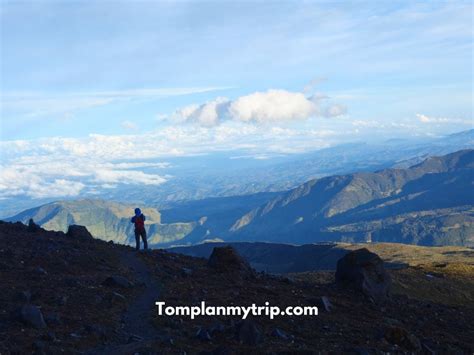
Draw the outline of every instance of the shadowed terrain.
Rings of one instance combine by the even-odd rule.
[[[429,248],[414,247],[410,255],[391,246],[374,245],[382,256],[392,262],[404,261],[409,267],[390,271],[393,281],[392,296],[386,304],[375,304],[360,293],[334,283],[334,271],[295,273],[279,276],[253,272],[246,268],[234,270],[223,262],[212,265],[205,259],[156,250],[146,253],[135,253],[132,248],[93,239],[85,229],[76,228],[67,233],[46,231],[36,226],[0,222],[0,276],[2,281],[0,299],[3,306],[0,315],[0,350],[1,354],[40,352],[51,353],[129,354],[142,353],[198,353],[204,351],[219,351],[231,354],[244,352],[305,351],[365,352],[432,351],[471,353],[474,349],[471,335],[474,330],[471,320],[474,316],[472,254],[459,248],[437,248],[434,264],[429,262]],[[209,305],[262,305],[266,302],[280,306],[318,306],[319,316],[282,316],[271,320],[265,316],[253,317],[244,322],[237,316],[199,317],[193,320],[183,316],[158,316],[154,304],[155,298],[171,305],[194,305],[204,301]],[[417,248],[421,257],[417,261]]]

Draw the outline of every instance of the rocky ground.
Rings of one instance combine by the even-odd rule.
[[[418,266],[389,271],[393,281],[391,298],[374,304],[363,292],[334,282],[334,273],[309,273],[281,276],[255,273],[242,261],[226,258],[212,262],[159,250],[138,254],[131,248],[91,239],[83,229],[72,230],[68,235],[61,232],[47,232],[34,227],[0,222],[0,354],[44,353],[145,354],[155,353],[205,354],[316,352],[322,350],[338,352],[369,353],[395,352],[454,353],[473,353],[474,311],[472,280],[474,271],[470,265],[449,263]],[[272,320],[266,317],[254,317],[242,322],[238,317],[199,317],[193,320],[182,316],[158,316],[152,300],[164,301],[169,305],[194,305],[204,300],[209,305],[262,305],[266,302],[278,306],[318,305],[319,316],[279,317]]]

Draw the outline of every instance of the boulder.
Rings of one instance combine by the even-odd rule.
[[[202,341],[211,341],[212,339],[210,333],[204,328],[200,327],[197,332],[196,335],[197,338]]]
[[[33,305],[28,304],[21,307],[19,311],[19,320],[25,324],[33,327],[38,329],[42,329],[47,327],[45,322],[41,311],[38,307]]]
[[[365,248],[362,248],[348,253],[338,261],[336,273],[336,283],[356,289],[362,292],[372,300],[377,303],[388,300],[391,284],[391,280],[390,276],[384,267],[382,259],[376,254],[371,252]]]
[[[410,350],[421,351],[422,346],[418,338],[413,334],[409,332],[404,328],[396,326],[392,327],[389,327],[386,329],[384,337],[390,343],[398,345]]]
[[[39,267],[37,267],[32,271],[37,275],[42,276],[46,276],[48,274],[46,270],[41,267],[37,266]]]
[[[129,288],[133,287],[133,285],[129,280],[124,277],[116,275],[107,278],[102,284],[105,286],[114,287]]]
[[[272,336],[278,338],[282,340],[289,341],[293,340],[294,338],[293,336],[288,334],[282,330],[278,328],[274,328],[272,332],[271,333]]]
[[[181,270],[181,275],[185,277],[190,276],[192,276],[193,272],[193,270],[189,268],[183,267]]]
[[[77,225],[70,225],[66,234],[67,236],[76,238],[93,239],[93,237],[90,233],[85,226]]]
[[[326,296],[322,296],[321,298],[321,302],[323,306],[326,311],[327,312],[331,312],[333,306],[328,297]]]
[[[27,231],[32,233],[41,231],[43,229],[40,226],[36,224],[32,218],[30,218],[28,223],[27,230]]]
[[[216,270],[224,272],[230,272],[253,273],[253,271],[248,262],[243,259],[231,246],[226,246],[222,247],[215,247],[208,261],[208,266]]]
[[[130,334],[129,338],[128,336],[127,344],[129,344],[137,342],[141,342],[143,341],[143,337],[139,336],[140,335]]]

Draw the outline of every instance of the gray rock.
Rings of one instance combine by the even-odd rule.
[[[116,275],[108,277],[102,284],[105,286],[112,287],[130,288],[134,285],[128,280],[124,277]]]
[[[133,334],[131,334],[128,339],[127,342],[129,344],[135,342],[139,342],[143,340],[144,339],[140,336]]]
[[[290,341],[294,339],[294,337],[293,336],[288,334],[282,330],[278,328],[275,328],[272,332],[271,334],[272,336],[286,341]]]
[[[27,304],[20,308],[19,316],[20,320],[25,324],[33,327],[38,329],[42,329],[47,327],[41,311],[37,306]]]
[[[121,294],[116,292],[112,292],[106,296],[106,301],[109,301],[113,303],[122,303],[126,301],[126,297]]]
[[[235,249],[230,246],[225,246],[223,247],[215,247],[208,261],[208,266],[218,271],[225,272],[236,272],[248,274],[254,274],[254,272],[247,261],[246,261],[237,253]]]
[[[328,297],[324,296],[322,296],[321,299],[322,304],[327,313],[332,311],[333,306],[330,301]]]
[[[93,237],[90,233],[85,226],[77,225],[70,225],[66,234],[67,236],[77,238],[89,239],[93,239]]]
[[[36,224],[32,218],[30,218],[28,224],[27,231],[32,233],[35,232],[41,231],[43,229],[38,225]]]
[[[371,252],[365,248],[362,248],[348,253],[338,261],[336,273],[335,277],[338,284],[359,290],[375,302],[379,303],[388,300],[391,284],[391,280],[390,276],[384,267],[382,259],[376,254]]]
[[[421,343],[417,337],[411,333],[404,328],[395,326],[393,327],[388,327],[385,331],[384,337],[389,343],[398,345],[410,350],[419,351],[422,349]]]
[[[189,268],[185,268],[185,267],[181,269],[181,272],[182,276],[191,276],[193,274],[193,270]]]
[[[200,340],[205,341],[210,341],[212,340],[211,336],[208,331],[204,328],[200,327],[196,333],[196,337]]]
[[[37,275],[46,276],[48,274],[45,269],[42,268],[42,267],[38,267],[34,269],[34,273]]]

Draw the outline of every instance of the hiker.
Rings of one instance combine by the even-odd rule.
[[[142,239],[144,246],[144,250],[147,250],[147,237],[144,223],[145,221],[145,215],[143,215],[140,209],[141,208],[135,208],[135,216],[131,218],[131,223],[134,223],[135,227],[136,251],[137,249],[137,252],[140,248],[140,235]]]

